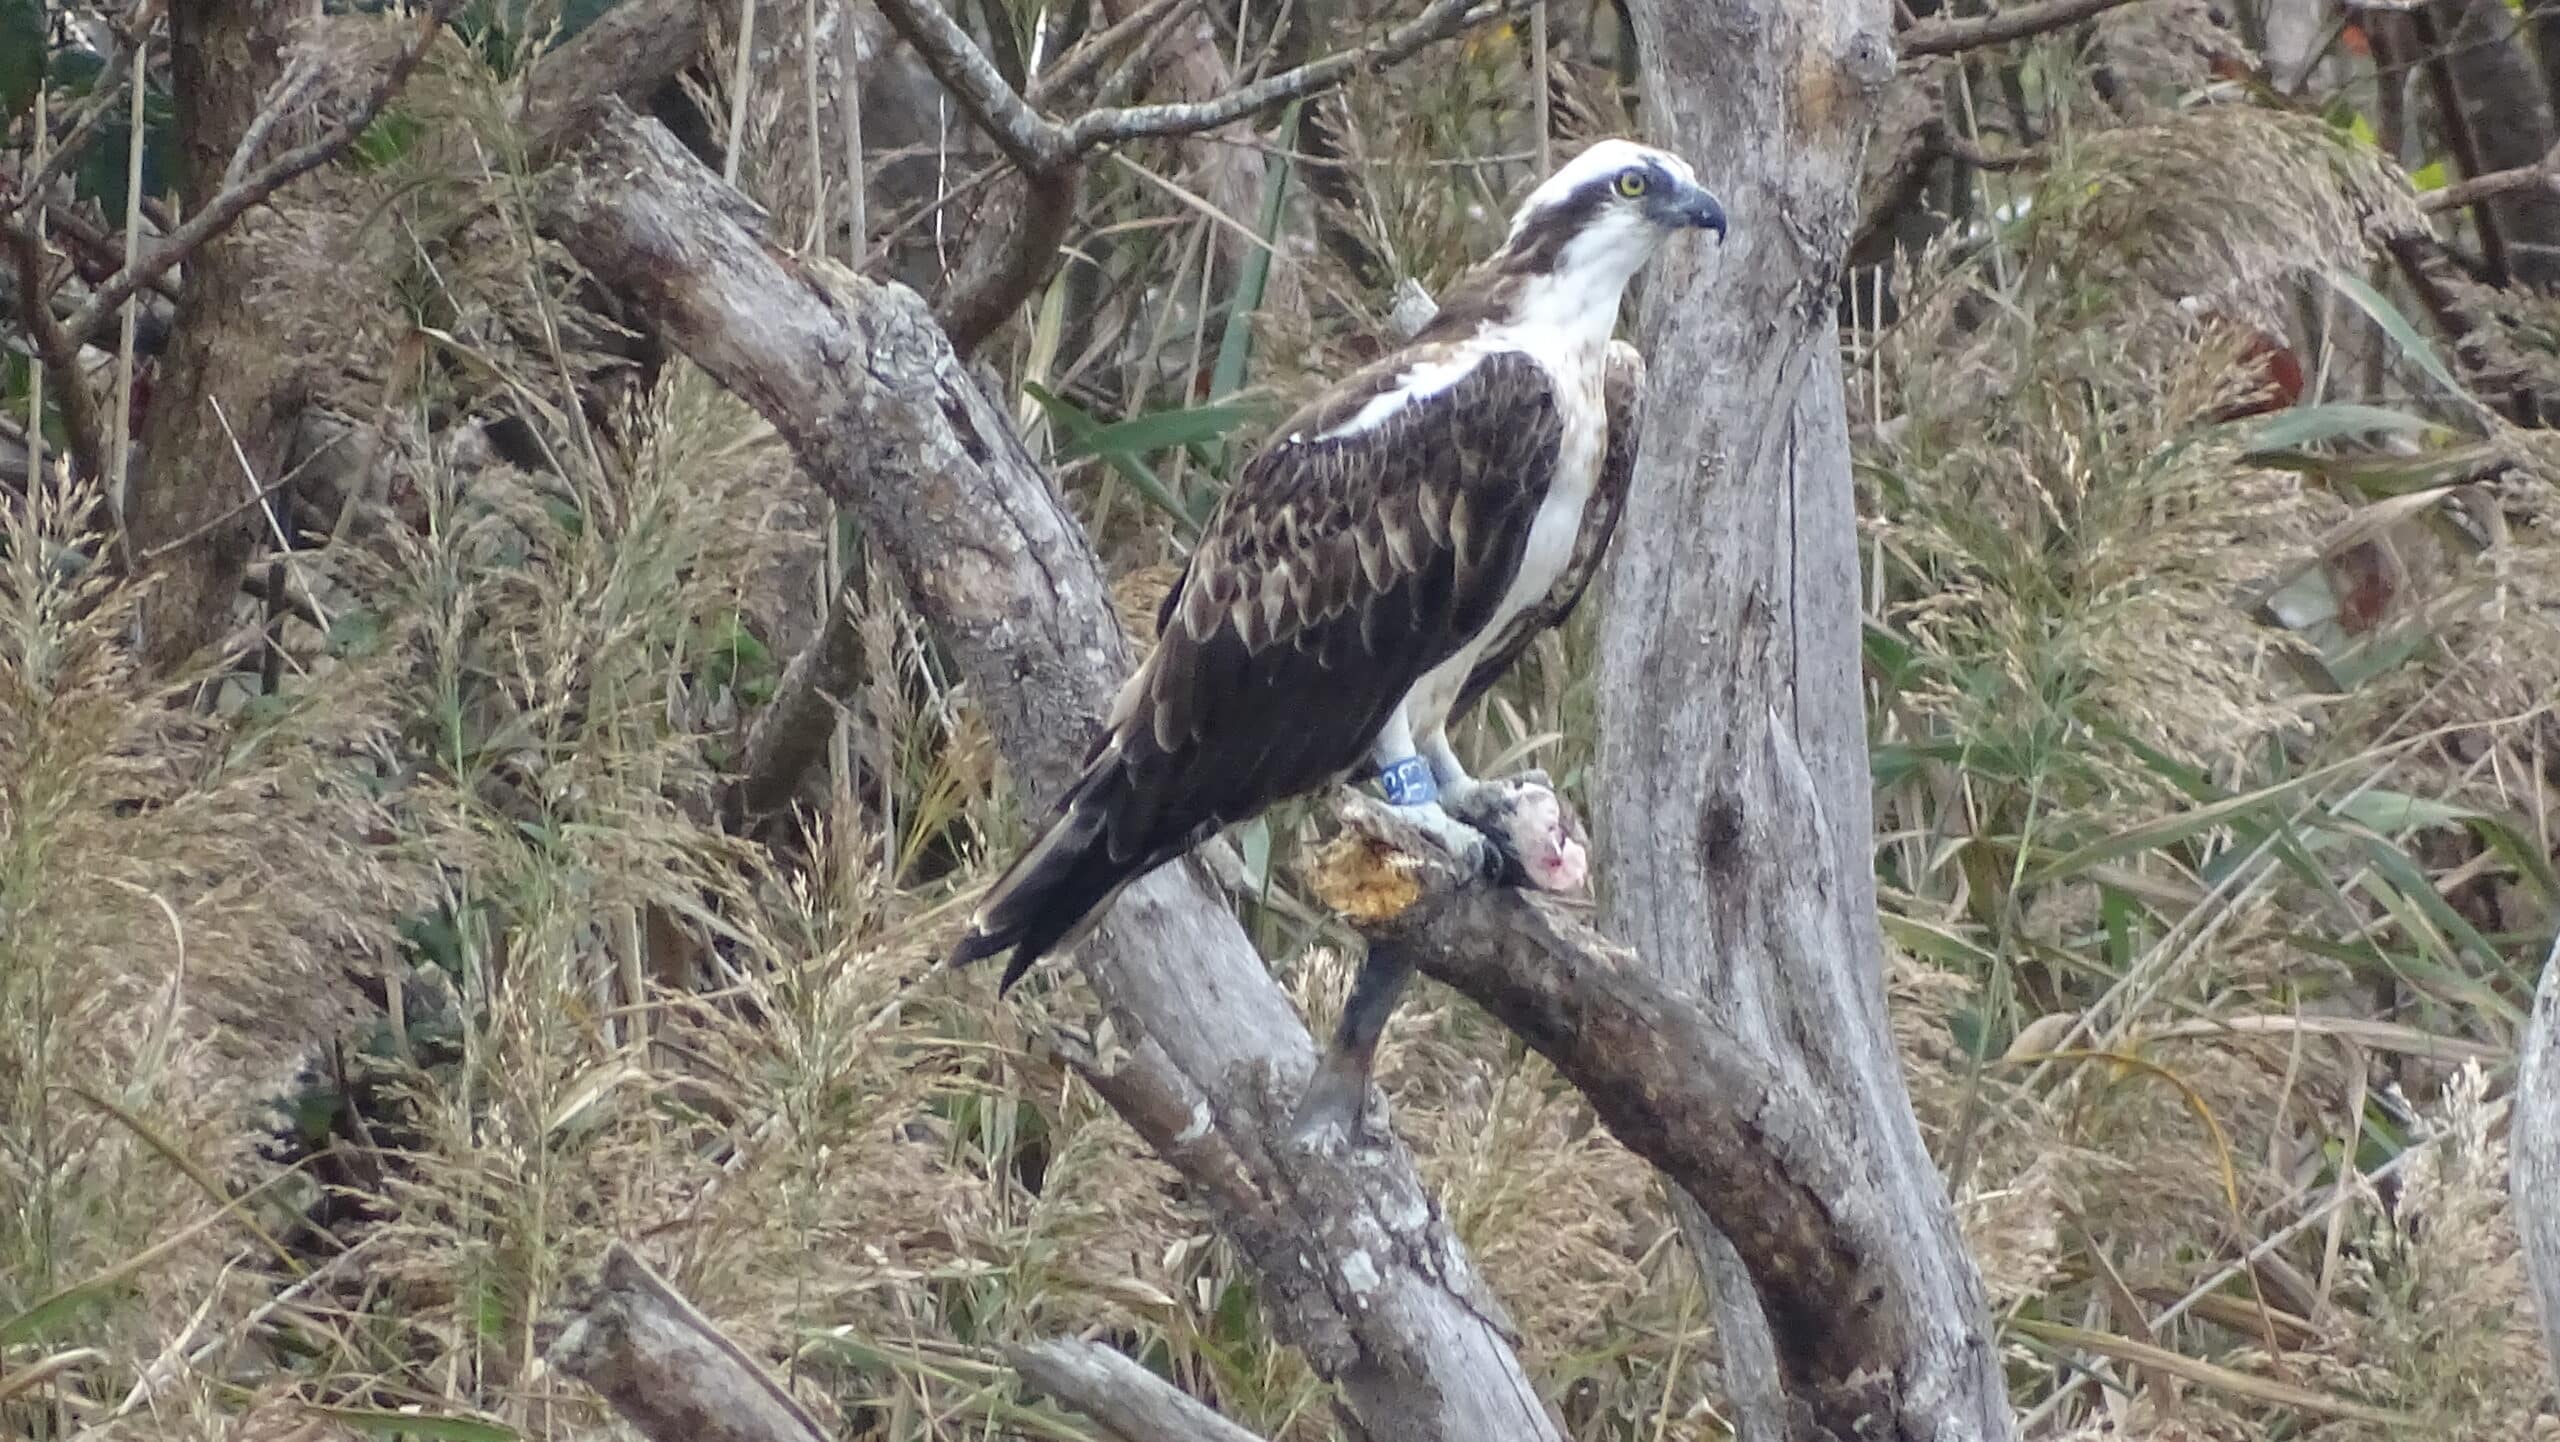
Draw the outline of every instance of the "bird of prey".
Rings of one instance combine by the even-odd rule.
[[[1625,286],[1668,237],[1693,228],[1725,232],[1724,210],[1677,155],[1614,138],[1593,144],[1538,185],[1517,211],[1503,246],[1451,289],[1434,319],[1405,347],[1362,368],[1283,421],[1233,484],[1158,611],[1159,644],[1119,694],[1081,776],[1056,803],[1039,835],[993,886],[950,957],[958,965],[1011,949],[1004,990],[1041,956],[1079,939],[1127,884],[1275,803],[1345,779],[1373,778],[1406,821],[1471,865],[1554,890],[1580,885],[1581,853],[1557,821],[1541,833],[1497,847],[1463,818],[1516,791],[1468,775],[1445,730],[1580,595],[1605,547],[1630,464],[1641,361],[1611,337]]]

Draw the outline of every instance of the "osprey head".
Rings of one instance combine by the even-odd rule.
[[[1727,221],[1719,201],[1699,183],[1687,162],[1668,152],[1621,139],[1606,139],[1589,146],[1533,190],[1515,215],[1505,245],[1491,263],[1493,272],[1527,284],[1515,301],[1516,315],[1586,328],[1596,324],[1604,335],[1627,282],[1669,237],[1686,229],[1708,229],[1723,237]]]
[[[1716,197],[1700,185],[1690,164],[1673,153],[1613,137],[1596,142],[1560,168],[1528,196],[1512,222],[1508,245],[1513,248],[1539,231],[1563,233],[1568,241],[1621,232],[1648,241],[1647,249],[1681,229],[1712,229],[1721,241],[1726,231],[1726,216]]]

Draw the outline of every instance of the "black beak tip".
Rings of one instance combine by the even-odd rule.
[[[1701,229],[1711,230],[1721,245],[1727,234],[1727,217],[1721,205],[1713,196],[1701,192],[1693,203],[1691,210],[1692,224]]]

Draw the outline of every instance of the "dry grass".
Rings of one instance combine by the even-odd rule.
[[[11,1432],[127,1438],[356,1436],[348,1410],[414,1406],[545,1438],[613,1435],[596,1400],[542,1366],[544,1328],[610,1238],[636,1243],[847,1436],[888,1441],[1086,1434],[1012,1392],[995,1347],[1060,1332],[1105,1336],[1274,1439],[1334,1437],[1327,1391],[1264,1327],[1252,1278],[1165,1169],[1039,1043],[1046,1025],[1087,1021],[1071,984],[994,1006],[984,977],[925,973],[960,899],[1017,831],[981,727],[852,531],[831,574],[820,513],[765,427],[681,363],[644,369],[517,217],[503,125],[509,78],[454,58],[414,103],[434,138],[340,184],[373,216],[336,240],[331,308],[382,339],[323,396],[383,435],[371,489],[341,533],[294,564],[330,629],[287,622],[274,692],[241,675],[146,686],[124,659],[129,593],[101,581],[90,496],[47,484],[7,511],[0,570],[0,1373],[60,1358],[59,1377],[1,1405]],[[2055,41],[2034,74],[2073,128],[2044,172],[1979,178],[1983,203],[2032,202],[1896,274],[1897,321],[1853,335],[1883,884],[1898,1042],[2000,1317],[2015,1397],[2045,1437],[2383,1437],[2275,1399],[2263,1382],[2406,1414],[2426,1436],[2507,1440],[2555,1428],[2504,1209],[2496,1117],[2525,969],[2517,935],[2551,926],[2560,455],[2435,394],[2318,277],[2366,266],[2363,222],[2409,203],[2381,161],[2320,124],[2232,106],[2094,104],[2078,53]],[[1708,1309],[1651,1178],[1540,1063],[1474,1009],[1425,987],[1389,1029],[1381,1075],[1438,1199],[1506,1304],[1577,1439],[1726,1438]],[[1224,298],[1200,289],[1209,225],[1157,187],[1106,169],[1078,269],[988,356],[1106,419],[1233,401],[1275,405],[1379,344],[1386,308],[1293,206],[1276,240],[1303,311],[1262,316],[1233,390],[1218,389]],[[1499,37],[1445,70],[1359,84],[1341,121],[1359,201],[1326,212],[1426,283],[1487,244],[1527,167],[1519,37]],[[810,787],[801,823],[770,848],[722,832],[712,804],[750,718],[830,588],[852,605],[869,669],[844,715],[853,775]],[[2423,409],[2398,458],[2415,467],[2469,442],[2508,458],[2492,483],[2408,499],[2359,487],[2361,441],[2278,449],[2225,413],[2254,390],[2241,326],[2305,337],[2315,396]],[[1545,646],[1467,740],[1484,760],[1527,747],[1571,787],[1589,761],[1588,647],[1580,628]],[[1117,462],[1062,467],[1139,620],[1180,550],[1179,528]],[[2353,634],[2268,621],[2267,597],[2299,578],[2330,595],[2357,546],[2382,546],[2393,583],[2379,625]],[[1328,1025],[1352,966],[1294,906],[1245,910],[1310,1021]],[[785,94],[743,96],[785,197],[812,183]],[[1213,495],[1231,451],[1131,457],[1177,500]],[[2195,38],[2186,10],[2141,5],[2110,24],[2108,44],[2185,65],[2137,25]],[[1286,888],[1306,828],[1294,811],[1238,842]],[[2056,1327],[2145,1341],[2221,1371],[2174,1372],[2057,1338]]]

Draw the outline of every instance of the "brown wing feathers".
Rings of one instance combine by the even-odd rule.
[[[1410,352],[1366,370],[1280,426],[1274,441],[1247,465],[1159,611],[1159,645],[1121,694],[1088,769],[1059,801],[1041,835],[996,884],[952,958],[957,964],[1012,948],[1004,986],[1069,936],[1129,881],[1280,800],[1334,781],[1364,762],[1375,735],[1412,684],[1488,622],[1515,572],[1558,453],[1562,422],[1543,369],[1521,353],[1493,353],[1449,386],[1354,434],[1321,439],[1425,356]]]

